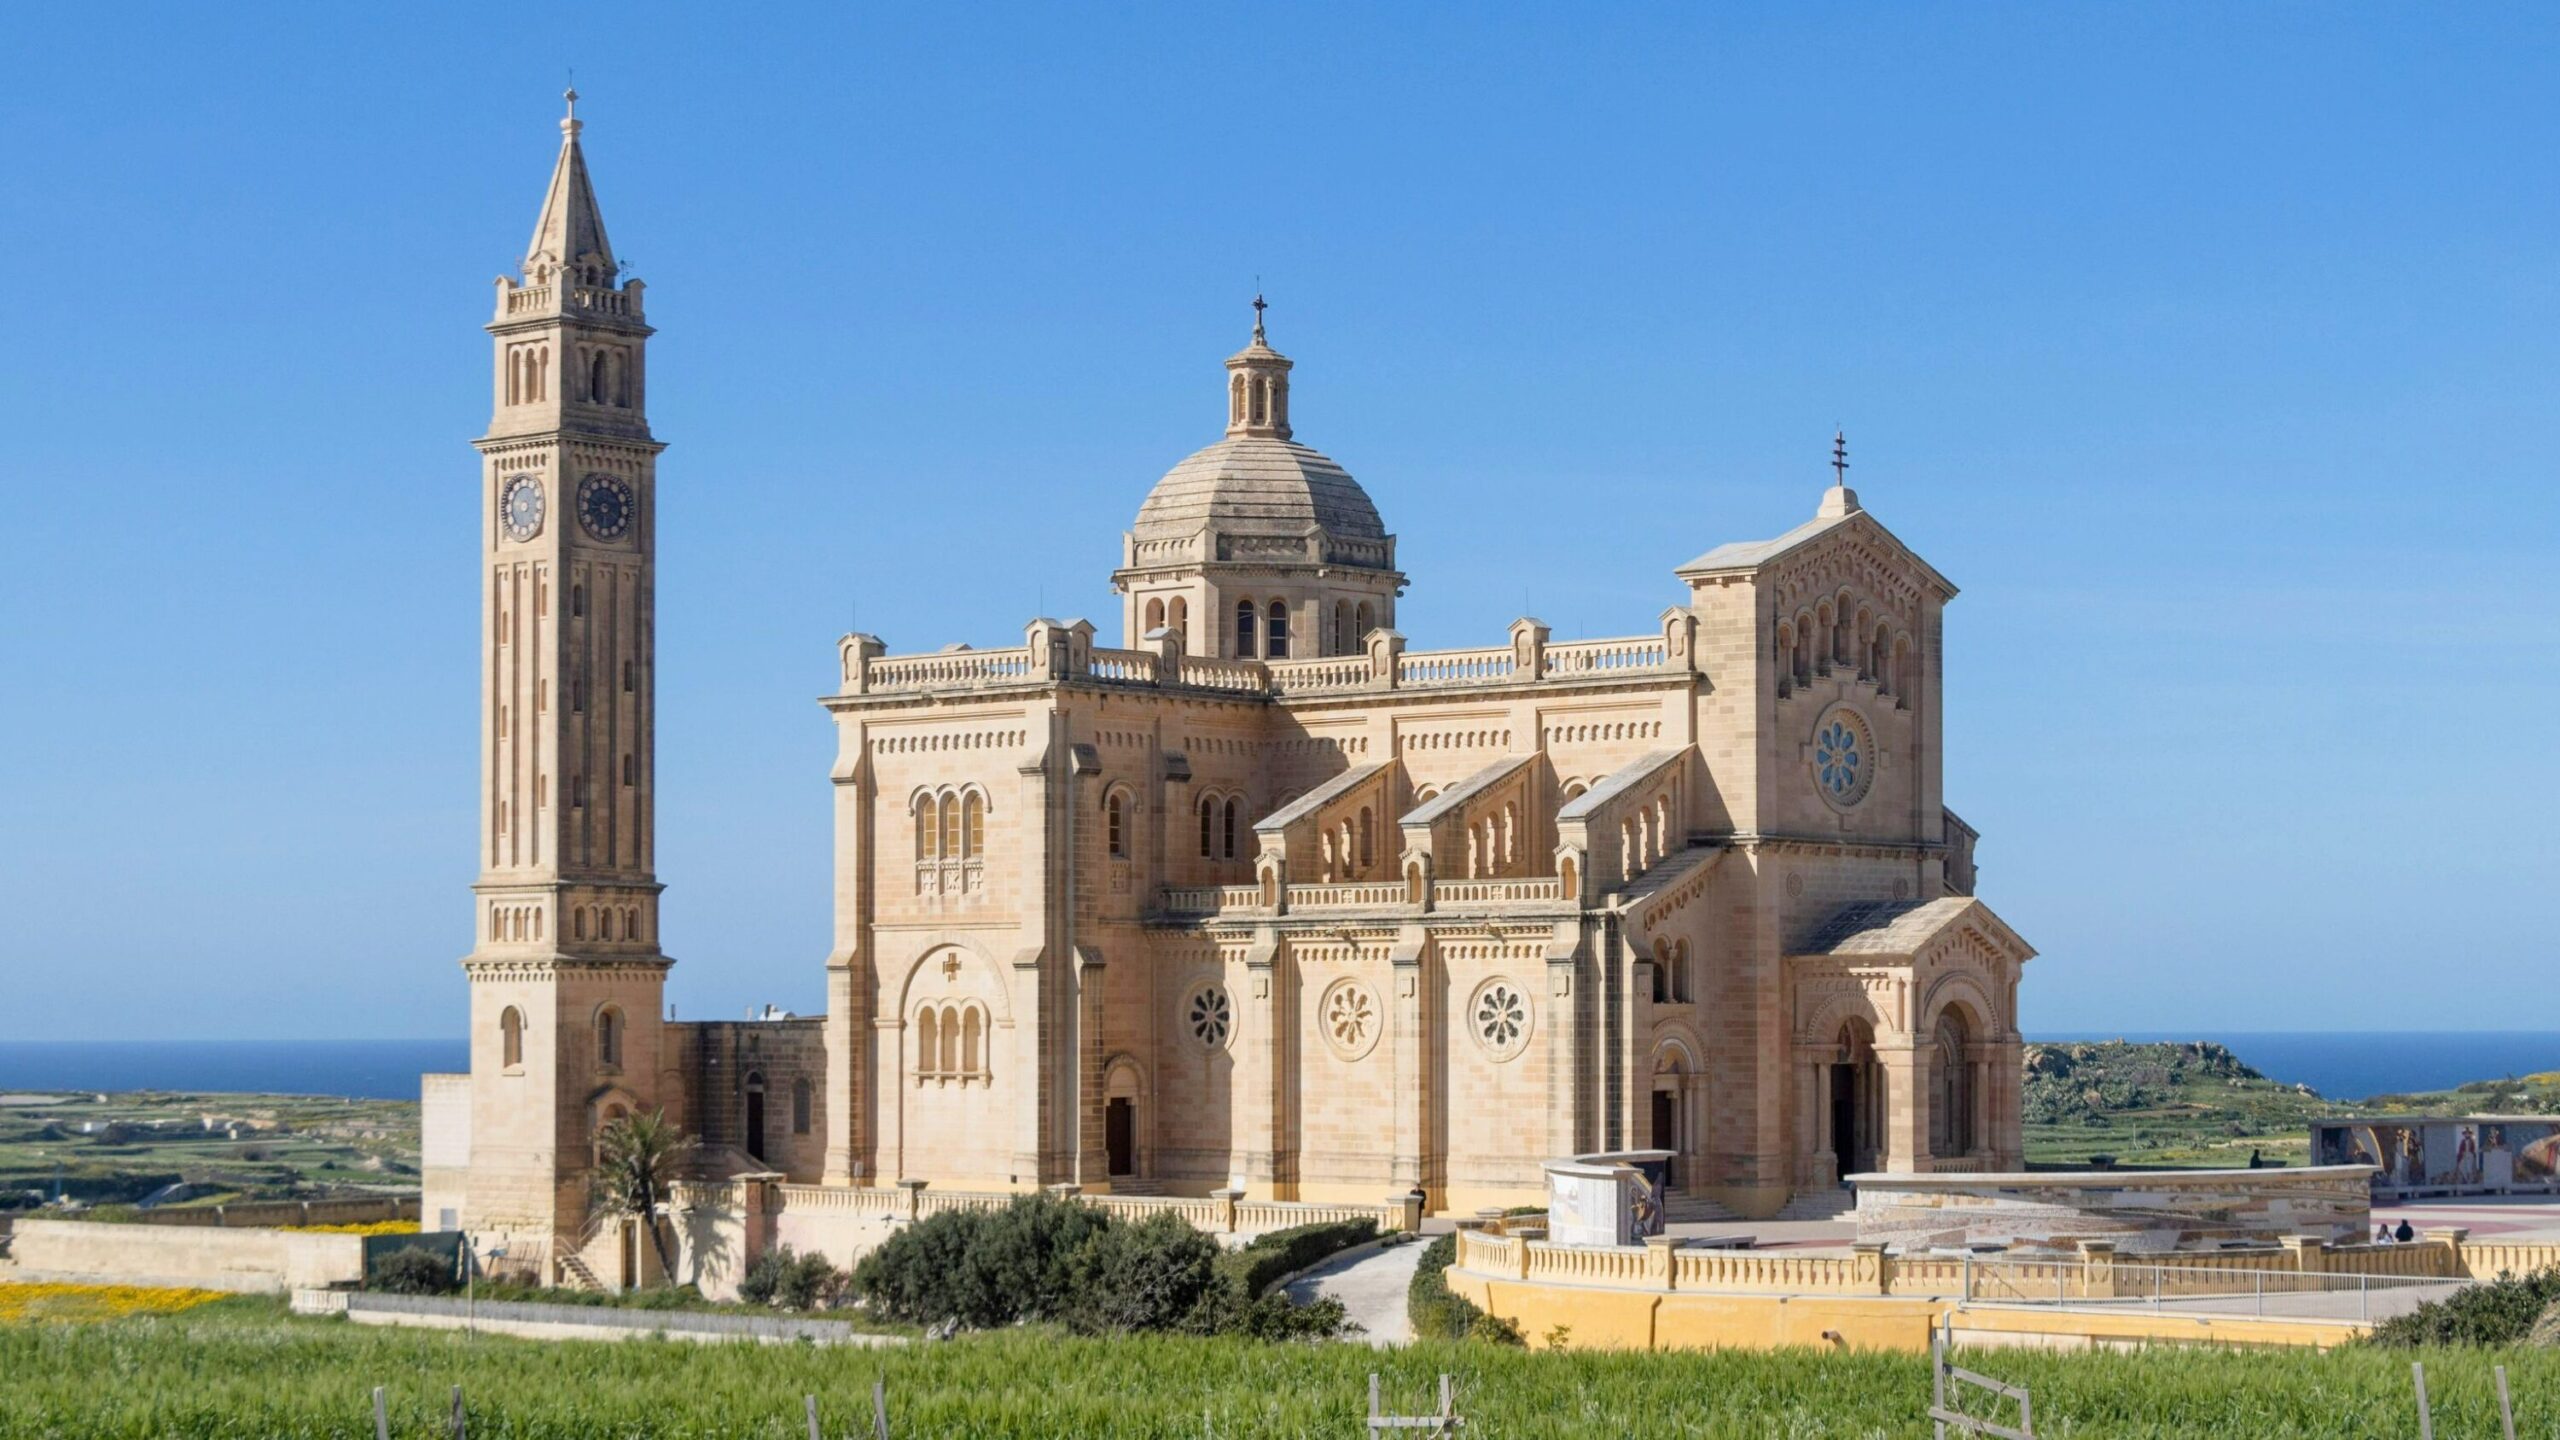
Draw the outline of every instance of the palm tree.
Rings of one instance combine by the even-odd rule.
[[[672,1282],[677,1268],[666,1237],[656,1220],[682,1165],[694,1148],[694,1141],[682,1135],[661,1110],[619,1118],[605,1126],[598,1139],[599,1163],[592,1182],[591,1200],[598,1213],[636,1218],[648,1233],[665,1276]]]

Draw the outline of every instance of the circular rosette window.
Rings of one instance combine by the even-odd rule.
[[[1185,1019],[1189,1031],[1198,1042],[1211,1049],[1223,1048],[1233,1032],[1233,1006],[1228,993],[1222,985],[1211,983],[1195,990],[1184,1007]]]
[[[1844,809],[1860,803],[1871,788],[1878,759],[1871,729],[1862,715],[1847,705],[1835,705],[1824,712],[1815,725],[1808,751],[1811,775],[1818,792],[1828,804]]]
[[[1383,1028],[1383,1012],[1374,992],[1358,980],[1339,979],[1327,988],[1319,1000],[1318,1018],[1326,1044],[1346,1060],[1360,1060],[1373,1049]]]
[[[1532,1011],[1527,993],[1514,981],[1498,977],[1480,984],[1468,1006],[1468,1025],[1478,1044],[1497,1061],[1509,1060],[1525,1050],[1532,1028]]]

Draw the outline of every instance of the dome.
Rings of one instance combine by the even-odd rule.
[[[1338,540],[1383,541],[1387,535],[1374,504],[1358,482],[1334,460],[1307,446],[1270,436],[1232,435],[1189,456],[1166,473],[1142,503],[1133,528],[1139,542],[1188,538],[1209,529],[1225,535],[1301,536],[1313,527]]]

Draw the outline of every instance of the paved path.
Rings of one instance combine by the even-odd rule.
[[[1372,1252],[1329,1260],[1285,1288],[1289,1299],[1301,1303],[1321,1296],[1337,1299],[1343,1303],[1351,1320],[1364,1328],[1366,1341],[1374,1345],[1403,1344],[1410,1339],[1406,1294],[1427,1243],[1418,1240]]]

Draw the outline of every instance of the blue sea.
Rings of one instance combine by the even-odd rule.
[[[468,1069],[467,1044],[457,1039],[366,1041],[0,1042],[0,1091],[147,1090],[321,1094],[361,1098],[415,1099],[420,1073]],[[2038,1033],[2035,1040],[2211,1040],[2227,1045],[2247,1064],[2276,1080],[2309,1085],[2328,1099],[2360,1099],[2378,1094],[2441,1089],[2474,1080],[2560,1069],[2560,1032],[2204,1032]]]
[[[2377,1095],[2446,1089],[2466,1082],[2560,1070],[2560,1031],[2491,1031],[2259,1032],[2203,1031],[2199,1032],[2037,1033],[2026,1038],[2039,1041],[2214,1041],[2228,1046],[2243,1062],[2274,1080],[2308,1085],[2326,1099],[2355,1100]]]

